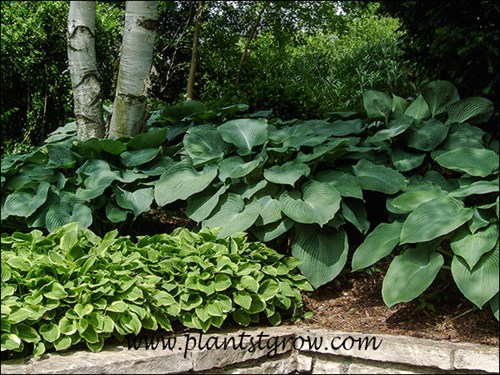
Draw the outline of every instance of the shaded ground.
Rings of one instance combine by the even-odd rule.
[[[430,307],[422,308],[421,301],[417,300],[387,308],[382,300],[381,291],[383,276],[380,272],[370,275],[363,273],[352,273],[344,276],[303,297],[306,309],[314,313],[313,318],[299,324],[309,326],[330,329],[340,331],[353,331],[363,333],[400,335],[454,342],[468,342],[495,346],[499,346],[499,324],[492,314],[489,305],[485,305],[482,310],[475,309],[470,302],[463,297],[453,284],[432,285],[444,292],[438,297],[427,296],[426,301],[434,306],[434,312]]]
[[[370,334],[383,334],[400,335],[456,342],[468,342],[495,346],[499,346],[499,324],[492,314],[488,303],[480,310],[476,309],[461,293],[452,280],[436,280],[429,289],[432,293],[424,293],[424,297],[407,303],[398,304],[389,309],[383,302],[381,294],[383,272],[371,272],[362,272],[342,274],[330,283],[321,287],[316,291],[303,294],[305,310],[313,312],[313,318],[295,324],[341,331],[352,331]],[[161,210],[151,210],[143,215],[139,226],[151,233],[168,233],[178,226],[193,228],[195,222],[185,219],[182,210],[168,213]],[[386,270],[389,263],[379,265],[381,269]]]

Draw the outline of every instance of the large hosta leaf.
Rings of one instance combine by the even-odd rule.
[[[69,147],[59,144],[48,144],[47,147],[49,158],[48,166],[52,166],[56,168],[63,169],[67,169],[72,168],[76,165],[76,160],[73,153]]]
[[[433,117],[445,112],[447,105],[456,102],[460,99],[458,92],[454,85],[447,81],[441,80],[431,82],[425,86],[422,90],[422,95],[428,105],[430,110]]]
[[[469,97],[453,103],[448,106],[448,118],[447,123],[461,123],[468,122],[474,124],[478,124],[485,123],[492,115],[494,107],[493,103],[488,99],[480,97]]]
[[[439,197],[421,204],[408,216],[403,225],[401,236],[401,243],[416,243],[429,241],[443,235],[447,234],[456,229],[472,218],[473,213],[471,209],[465,208],[462,202],[450,197],[450,198]]]
[[[275,199],[268,195],[265,195],[257,200],[256,202],[259,208],[259,214],[261,218],[261,224],[264,225],[278,221],[282,218],[281,204],[279,200]]]
[[[432,151],[445,139],[448,133],[448,127],[436,119],[432,119],[424,121],[418,122],[408,129],[405,135],[406,142],[409,147],[422,151]]]
[[[212,188],[208,188],[201,192],[195,195],[191,196],[187,199],[186,215],[193,220],[200,222],[210,215],[213,210],[219,201],[220,196],[227,190],[228,186],[225,185],[216,190]]]
[[[398,222],[394,222],[392,223],[383,223],[378,226],[367,236],[365,240],[356,250],[353,255],[352,262],[352,272],[370,266],[391,253],[395,247],[399,244],[402,227],[402,223]]]
[[[463,124],[451,124],[450,129],[448,135],[446,139],[441,146],[442,150],[449,151],[457,148],[464,147],[470,147],[474,148],[483,149],[485,143],[486,133],[481,129],[475,126],[465,123]]]
[[[92,212],[90,208],[83,204],[70,205],[69,203],[60,202],[48,208],[45,219],[47,229],[51,232],[57,228],[69,223],[78,222],[80,228],[87,228],[91,225],[93,220],[92,216]]]
[[[300,270],[312,285],[316,288],[327,283],[335,278],[342,270],[346,264],[348,253],[348,243],[346,233],[342,230],[337,231],[329,227],[321,228],[311,225],[296,225],[295,236],[292,246],[292,255],[303,262],[299,267]]]
[[[263,174],[265,179],[271,182],[278,184],[287,184],[293,186],[298,179],[303,176],[308,176],[310,172],[310,168],[305,164],[300,162],[294,161],[284,163],[283,165],[277,165],[270,168],[264,170]]]
[[[373,90],[366,90],[363,94],[363,105],[367,113],[367,117],[373,119],[383,119],[387,121],[392,110],[392,100],[390,96],[385,93]]]
[[[466,228],[463,229],[452,238],[450,245],[454,253],[455,254],[460,256],[467,262],[469,269],[473,269],[477,262],[478,262],[482,255],[493,249],[498,240],[499,235],[498,226],[494,224],[489,226],[485,230],[480,230],[473,234]]]
[[[263,119],[236,119],[224,123],[217,128],[218,133],[222,136],[223,140],[236,146],[237,150],[240,155],[246,155],[250,154],[252,149],[256,146],[264,144],[268,139],[268,128],[267,121]]]
[[[218,164],[219,170],[219,178],[222,182],[229,178],[240,178],[245,176],[249,174],[258,167],[261,163],[263,159],[256,159],[246,162],[242,158],[238,156],[233,156],[223,160]]]
[[[365,234],[368,230],[370,226],[370,223],[367,218],[367,213],[365,204],[361,201],[356,199],[344,199],[342,202],[342,214],[344,218],[355,226],[361,233]]]
[[[477,181],[460,187],[460,188],[449,193],[450,196],[455,197],[465,197],[476,194],[477,195],[487,194],[495,192],[498,192],[499,188],[499,179],[491,181]]]
[[[132,167],[141,165],[146,163],[152,160],[157,156],[159,152],[159,148],[149,148],[145,149],[141,149],[128,151],[124,151],[120,156],[123,164],[128,167]]]
[[[142,213],[150,209],[152,203],[154,198],[153,188],[147,188],[139,189],[133,192],[129,192],[118,187],[114,189],[117,204],[122,208],[130,210],[134,213],[134,217],[136,218]]]
[[[370,190],[382,192],[388,194],[393,194],[406,188],[407,184],[405,177],[393,169],[382,165],[378,165],[366,160],[360,160],[354,167],[354,171],[362,188],[366,190]]]
[[[213,126],[195,126],[188,130],[183,139],[183,144],[186,151],[193,160],[193,164],[195,165],[214,160],[219,160],[223,158],[224,154],[228,148],[228,144],[224,142],[221,136]]]
[[[499,155],[493,151],[485,149],[462,147],[441,154],[435,158],[436,162],[445,168],[452,170],[464,172],[472,176],[485,177],[491,174],[499,168]]]
[[[404,253],[394,258],[390,265],[386,275],[383,281],[382,290],[383,301],[389,307],[398,303],[411,301],[425,291],[432,283],[444,263],[444,259],[442,255],[435,251],[429,250],[422,245],[415,248],[406,250]]]
[[[422,95],[419,95],[407,108],[404,113],[406,115],[414,118],[418,120],[423,120],[429,118],[431,113],[430,112],[428,105]]]
[[[426,155],[425,153],[415,154],[404,150],[398,146],[394,144],[391,155],[391,159],[394,165],[398,171],[404,172],[409,171],[416,168],[422,164],[424,160]]]
[[[361,133],[364,129],[364,125],[362,119],[354,119],[352,120],[338,120],[333,122],[332,127],[332,135],[338,137],[342,137],[351,134],[356,134]]]
[[[219,238],[224,238],[238,232],[244,231],[254,224],[259,215],[258,204],[252,203],[246,205],[241,197],[233,193],[229,193],[224,200],[222,200],[214,211],[214,215],[203,221],[203,227],[215,228],[216,227],[222,227],[221,231],[217,234]]]
[[[367,138],[365,142],[375,143],[387,140],[392,138],[404,132],[415,122],[414,118],[408,116],[402,115],[404,116],[397,118],[399,119],[392,120],[388,123],[389,128],[381,130],[372,136]]]
[[[318,173],[315,177],[318,181],[328,183],[335,187],[339,192],[341,196],[354,198],[363,199],[363,194],[359,183],[357,178],[350,173],[341,171],[330,170],[328,171],[323,171]]]
[[[289,217],[299,223],[315,223],[323,225],[333,218],[339,209],[341,198],[340,194],[332,185],[316,181],[310,181],[302,185],[301,192],[297,190],[289,192],[284,192],[280,197],[283,212]]]
[[[446,198],[447,194],[440,187],[430,183],[411,185],[402,193],[397,196],[398,197],[388,199],[387,206],[390,211],[394,213],[409,213],[414,211],[417,207],[426,202],[439,197]]]
[[[499,248],[498,241],[495,249],[482,256],[473,269],[469,268],[466,261],[459,256],[455,255],[452,260],[451,269],[452,275],[458,287],[464,296],[480,308],[498,293],[499,289]]]
[[[192,195],[205,189],[217,175],[217,167],[213,165],[208,165],[201,171],[194,170],[190,159],[185,159],[180,162],[172,166],[165,171],[155,185],[154,192],[154,196],[156,201],[159,206],[163,206],[179,199],[185,200]]]
[[[262,226],[258,227],[253,227],[252,231],[258,239],[259,241],[266,242],[270,241],[276,238],[285,233],[289,230],[295,225],[294,221],[286,217],[283,217],[282,220]]]
[[[6,198],[3,208],[8,215],[27,217],[34,213],[37,209],[43,205],[47,199],[48,192],[50,185],[49,183],[42,181],[36,189],[32,189],[15,191]]]
[[[137,150],[142,149],[150,149],[157,148],[166,140],[167,136],[167,127],[162,127],[160,128],[152,128],[148,131],[135,136],[127,142],[127,146],[131,149]]]

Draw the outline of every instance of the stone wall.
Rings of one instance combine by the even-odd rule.
[[[444,374],[465,373],[499,373],[499,348],[463,343],[451,343],[408,337],[308,329],[292,326],[274,328],[250,328],[245,330],[203,334],[188,332],[162,341],[161,337],[149,338],[148,343],[159,343],[156,348],[136,342],[136,350],[131,342],[125,342],[121,345],[107,345],[100,354],[82,350],[47,354],[38,359],[33,359],[2,361],[1,372],[7,374],[128,373],[159,374],[196,372],[201,373],[232,374],[252,374],[257,373],[280,374],[381,374],[440,373]]]

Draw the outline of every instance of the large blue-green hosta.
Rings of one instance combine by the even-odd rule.
[[[492,281],[498,274],[498,242],[491,240],[498,221],[498,140],[493,140],[477,126],[491,117],[494,105],[484,98],[460,98],[454,86],[448,82],[437,81],[427,85],[413,101],[369,90],[363,96],[367,119],[361,119],[356,113],[335,113],[327,120],[283,120],[266,118],[270,112],[241,116],[242,105],[209,111],[199,103],[193,102],[160,110],[152,114],[149,131],[134,138],[91,140],[81,143],[74,141],[72,124],[58,131],[47,140],[47,145],[28,155],[7,157],[2,162],[2,224],[20,225],[16,218],[24,218],[29,226],[52,229],[73,221],[97,231],[125,225],[151,208],[185,206],[185,213],[202,227],[222,227],[218,235],[222,237],[246,230],[264,243],[289,237],[292,255],[304,261],[299,268],[316,288],[332,280],[345,268],[349,258],[349,244],[345,227],[352,224],[361,236],[368,234],[365,241],[352,255],[352,270],[363,269],[396,250],[397,254],[384,281],[383,296],[388,305],[413,299],[428,287],[447,260],[441,254],[443,240],[451,240],[453,255],[451,266],[453,277],[466,297],[480,307],[489,301],[498,318],[498,284]],[[365,199],[367,190],[386,195],[390,222],[371,229]],[[404,289],[398,281],[405,278]]]

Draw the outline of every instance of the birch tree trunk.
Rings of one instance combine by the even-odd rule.
[[[126,8],[124,35],[121,49],[116,91],[108,137],[133,136],[143,132],[145,115],[147,90],[149,86],[148,79],[152,63],[154,41],[156,32],[157,6],[157,1],[126,1]]]
[[[93,137],[102,138],[105,134],[105,130],[103,114],[101,85],[96,63],[95,44],[95,31],[96,1],[71,1],[68,15],[67,34],[68,57],[74,100],[74,110],[77,126],[77,138],[82,141]]]
[[[198,7],[196,19],[195,23],[195,27],[193,41],[192,55],[186,94],[187,100],[193,100],[194,84],[195,80],[196,68],[198,56],[199,43],[201,27],[201,19],[203,7],[203,1],[199,0],[198,3]]]

